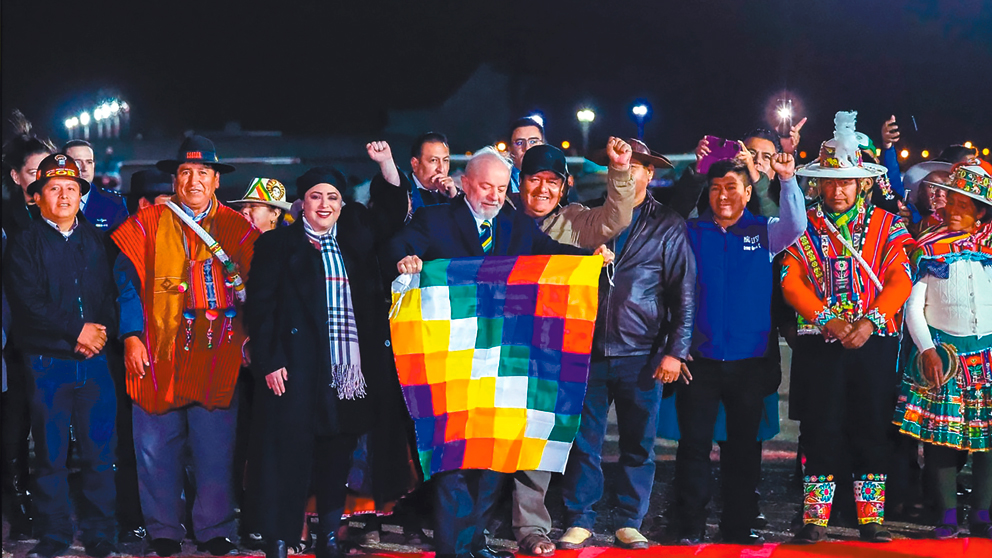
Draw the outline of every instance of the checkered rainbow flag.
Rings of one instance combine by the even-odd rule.
[[[466,258],[425,262],[419,275],[402,275],[394,282],[390,318],[393,351],[404,396],[415,425],[419,456],[425,476],[456,469],[489,469],[501,472],[524,470],[563,472],[579,424],[590,364],[590,355],[598,302],[598,283],[603,259],[599,256],[555,256],[539,256]]]

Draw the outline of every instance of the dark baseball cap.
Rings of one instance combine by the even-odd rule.
[[[520,173],[523,176],[528,176],[536,174],[543,171],[551,171],[558,175],[562,180],[566,180],[569,175],[565,156],[563,152],[555,146],[546,144],[536,145],[527,150],[522,161]]]

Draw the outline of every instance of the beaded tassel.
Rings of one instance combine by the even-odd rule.
[[[207,334],[207,348],[212,350],[213,344],[213,327],[214,321],[218,318],[219,314],[216,310],[212,309],[205,310],[205,315],[209,322]]]
[[[186,321],[185,340],[184,350],[189,352],[193,337],[193,325],[195,317],[195,312],[192,310],[184,310],[183,315]]]

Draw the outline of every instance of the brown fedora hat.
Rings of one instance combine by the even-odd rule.
[[[673,168],[674,165],[665,157],[659,153],[653,152],[643,141],[632,138],[624,139],[632,147],[632,159],[637,161],[645,165],[652,165],[656,168]],[[593,153],[588,159],[597,164],[603,166],[609,166],[609,157],[605,148]]]

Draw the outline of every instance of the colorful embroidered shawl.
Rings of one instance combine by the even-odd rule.
[[[949,277],[949,265],[955,261],[962,260],[979,261],[988,266],[992,265],[992,223],[986,223],[972,233],[949,230],[946,226],[941,225],[924,232],[917,241],[917,248],[911,255],[911,259],[917,271],[914,282],[928,274],[945,279]]]
[[[390,313],[392,344],[401,386],[415,427],[419,456],[425,476],[457,469],[487,469],[503,472],[534,469],[562,473],[580,420],[590,364],[590,353],[598,303],[598,286],[602,263],[601,257],[559,256],[519,256],[426,261],[419,276],[402,276],[393,285],[393,306]]]
[[[150,356],[150,369],[145,378],[127,377],[127,390],[134,402],[147,412],[157,414],[196,403],[209,409],[229,407],[242,357],[242,346],[246,337],[234,303],[230,285],[217,283],[223,274],[214,273],[220,265],[197,235],[164,205],[155,205],[139,211],[118,227],[111,237],[135,267],[140,283],[138,287],[144,314],[143,340]],[[246,280],[253,252],[253,244],[260,233],[244,217],[214,199],[211,210],[200,224],[220,243]]]
[[[852,323],[865,316],[879,292],[861,265],[852,260],[852,296],[848,298],[833,297],[829,291],[829,259],[845,256],[845,250],[841,244],[833,239],[826,226],[820,202],[807,212],[808,224],[806,232],[786,251],[802,264],[805,275],[810,278],[817,296],[836,315]],[[849,238],[863,237],[854,245],[861,244],[861,255],[880,279],[892,265],[898,265],[899,252],[905,253],[907,247],[912,246],[913,241],[901,219],[892,214],[866,203],[863,219],[849,219],[845,224],[834,225],[839,229],[843,227],[848,229],[845,236]],[[901,327],[901,314],[887,317],[884,335],[897,335]],[[800,334],[820,333],[818,326],[799,315],[798,328]],[[911,274],[908,265],[904,264],[907,275]],[[825,237],[830,242],[822,242]]]

